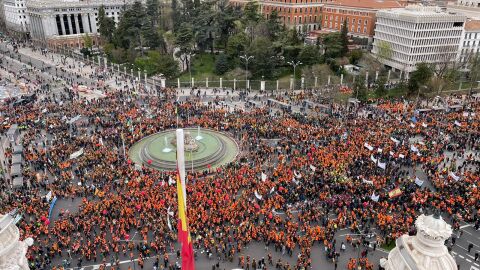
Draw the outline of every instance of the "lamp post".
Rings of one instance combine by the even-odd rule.
[[[291,61],[286,63],[292,66],[293,66],[293,72],[294,70],[293,79],[293,89],[292,89],[294,92],[295,88],[295,82],[296,68],[297,66],[303,64],[299,61]]]
[[[248,63],[252,58],[253,60],[254,56],[249,56],[246,54],[242,56],[239,57],[244,60],[246,65],[246,70],[245,74],[246,82],[246,89],[247,91],[249,87],[248,82]]]

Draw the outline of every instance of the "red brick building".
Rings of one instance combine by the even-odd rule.
[[[267,19],[272,11],[276,10],[280,18],[282,23],[291,28],[296,26],[298,31],[312,31],[320,29],[340,30],[344,20],[347,20],[347,24],[351,35],[357,36],[372,37],[374,33],[375,17],[376,11],[381,9],[398,8],[406,6],[408,0],[260,0],[258,2],[260,11]],[[230,3],[236,6],[242,6],[252,0],[231,0]]]

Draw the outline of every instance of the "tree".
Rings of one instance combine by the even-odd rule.
[[[270,15],[267,22],[267,27],[269,34],[269,36],[270,40],[274,41],[278,39],[282,30],[282,27],[280,22],[280,18],[278,15],[278,14],[277,10],[273,10],[270,14]]]
[[[241,11],[233,6],[228,4],[228,2],[224,0],[219,2],[218,7],[219,12],[216,13],[215,24],[215,31],[218,36],[216,40],[226,48],[229,37],[231,36],[235,29],[235,22],[240,19],[241,15]]]
[[[135,60],[135,65],[142,70],[146,70],[149,75],[152,75],[160,73],[164,75],[168,78],[175,78],[179,74],[178,64],[176,60],[170,55],[165,55],[161,54],[157,51],[149,51],[146,56],[140,57]]]
[[[99,32],[102,37],[108,42],[112,42],[113,35],[115,28],[115,23],[113,19],[105,15],[105,10],[103,5],[99,7],[98,14],[98,20]]]
[[[367,101],[368,97],[367,89],[365,83],[365,75],[358,75],[354,85],[354,92],[356,96],[356,98],[363,102]]]
[[[161,38],[158,32],[155,27],[152,27],[152,22],[151,24],[150,19],[147,19],[147,23],[145,23],[142,27],[141,32],[143,40],[143,45],[152,49],[154,49],[160,46],[161,42]]]
[[[386,78],[382,77],[377,81],[377,84],[375,90],[375,96],[379,98],[384,96],[387,92],[387,91],[385,87],[386,81],[387,83]]]
[[[360,50],[352,50],[350,53],[349,60],[350,64],[356,65],[361,58],[362,58],[363,54],[364,53]]]
[[[175,36],[175,43],[178,47],[179,49],[177,53],[176,54],[182,61],[182,63],[188,67],[189,55],[191,54],[193,45],[193,32],[192,27],[190,24],[186,23],[182,23],[179,28],[178,31]]]
[[[115,44],[125,49],[131,49],[140,46],[143,54],[144,40],[143,35],[138,36],[144,28],[144,24],[146,24],[145,16],[146,16],[145,10],[143,6],[140,1],[135,1],[134,4],[124,11],[114,35]]]
[[[272,78],[275,62],[275,55],[272,46],[272,44],[268,38],[264,37],[257,37],[251,44],[248,51],[250,56],[251,54],[254,58],[249,65],[249,69],[252,73],[253,77],[259,77],[263,76],[266,78]]]
[[[151,28],[155,28],[156,27],[158,23],[158,19],[160,15],[159,12],[159,1],[157,0],[146,0],[146,12],[147,18],[149,21]]]
[[[391,59],[393,52],[391,46],[391,45],[389,42],[380,40],[377,44],[377,56],[379,59],[380,60],[387,60]]]
[[[429,64],[425,63],[420,63],[416,65],[416,70],[414,71],[410,74],[410,78],[408,84],[408,88],[409,94],[413,94],[420,90],[420,88],[426,88],[426,84],[429,82],[433,75],[433,70],[431,66]]]
[[[236,59],[241,53],[246,52],[248,45],[249,44],[248,39],[244,33],[239,33],[229,38],[228,41],[226,49],[226,53],[230,58],[231,59]]]
[[[341,55],[344,56],[348,53],[348,42],[349,44],[348,37],[348,29],[347,22],[348,21],[344,20],[341,31],[340,39],[341,41]]]
[[[317,47],[313,45],[308,45],[303,47],[299,54],[299,59],[303,64],[308,66],[316,64],[320,62],[320,57],[319,51]]]
[[[84,46],[84,48],[91,49],[93,46],[93,40],[90,35],[87,34],[89,33],[85,33],[83,36]]]
[[[223,54],[218,55],[218,56],[215,63],[215,73],[219,75],[222,75],[228,71],[230,67],[227,55],[222,53]]]
[[[330,33],[324,36],[323,42],[325,53],[324,52],[325,56],[326,59],[331,58],[336,58],[342,56],[342,50],[341,37],[339,33]]]

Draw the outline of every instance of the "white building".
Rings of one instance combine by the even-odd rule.
[[[47,44],[51,46],[60,46],[81,47],[83,43],[83,35],[87,34],[96,37],[98,32],[98,10],[103,4],[106,16],[113,18],[116,24],[120,19],[120,14],[126,5],[132,4],[135,0],[31,0],[27,2],[27,8],[31,23],[30,31],[32,40],[43,44]],[[96,39],[94,39],[94,43],[97,43]]]
[[[381,259],[379,264],[387,270],[413,270],[417,269],[440,270],[457,270],[457,265],[455,261],[448,251],[444,243],[452,234],[451,226],[446,223],[440,216],[434,215],[426,216],[422,214],[417,219],[415,223],[417,230],[417,234],[413,236],[404,235],[396,240],[396,246],[388,255],[388,260]]]
[[[462,34],[462,38],[460,43],[459,54],[459,63],[466,69],[468,62],[480,52],[480,20],[468,20],[465,24],[464,31]]]
[[[457,3],[459,5],[471,7],[480,7],[480,0],[458,0]]]
[[[404,71],[407,75],[416,69],[416,64],[421,62],[434,63],[443,63],[452,61],[456,59],[464,25],[466,20],[466,16],[458,14],[453,14],[442,11],[439,7],[420,6],[414,5],[401,9],[383,10],[378,12],[372,52],[377,55],[382,63],[396,70]],[[381,49],[387,47],[391,53],[389,53],[386,58]]]
[[[33,244],[33,238],[28,238],[23,241],[20,241],[20,235],[18,227],[14,224],[21,218],[16,213],[15,211],[5,215],[0,215],[0,269],[5,270],[28,270],[29,268],[28,262],[26,256],[27,251],[28,247]]]
[[[21,35],[25,35],[29,30],[29,20],[25,0],[3,0],[3,4],[5,23],[7,30],[14,33]]]

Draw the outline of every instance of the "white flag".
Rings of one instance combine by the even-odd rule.
[[[418,152],[418,148],[413,145],[411,145],[411,149],[410,147],[411,151],[416,152]]]
[[[270,189],[270,194],[271,194],[275,191],[275,187],[272,187],[271,191]]]
[[[49,191],[45,197],[47,200],[48,201],[50,201],[52,197],[52,191]]]
[[[371,160],[375,163],[377,163],[377,158],[376,160],[372,154],[371,156]]]
[[[382,153],[383,151],[380,147],[379,149],[378,147],[377,152]]]
[[[175,180],[173,180],[173,179],[170,175],[169,177],[168,184],[170,185],[174,185],[175,184]]]
[[[450,171],[449,176],[450,176],[456,181],[457,181],[461,178],[458,176],[454,174],[456,173],[451,172]]]
[[[373,181],[365,180],[367,179],[362,179],[362,182],[368,184],[373,185]]]
[[[386,163],[384,163],[378,162],[378,167],[382,168],[384,171],[386,168]]]
[[[403,159],[404,157],[405,159],[405,155],[401,154],[399,154],[399,157]]]
[[[414,123],[410,123],[410,126],[413,128],[415,128],[415,124]]]
[[[461,127],[462,126],[461,123],[456,120],[455,120],[454,124],[457,126]]]
[[[293,182],[297,185],[299,185],[300,181],[296,180],[295,176],[294,178],[293,176],[292,181]]]
[[[424,181],[419,179],[420,178],[416,177],[415,182],[417,185],[421,187],[423,185]]]
[[[316,169],[316,167],[312,165],[311,165],[310,164],[310,168],[314,173]]]
[[[104,146],[104,143],[102,137],[100,137],[99,142],[100,145]]]
[[[258,200],[262,200],[263,196],[261,195],[255,190],[254,193],[255,196]]]
[[[261,175],[261,179],[264,183],[266,181],[267,177],[267,175],[262,172]]]
[[[364,143],[364,146],[371,151],[371,150],[375,149],[367,143]]]
[[[422,126],[425,128],[427,128],[428,125],[426,123],[422,122]]]
[[[303,176],[299,173],[297,173],[294,169],[294,174],[296,178],[300,178]]]
[[[167,212],[167,225],[171,231],[172,229],[172,228],[170,220],[170,216],[173,216],[174,214],[173,210],[171,213],[170,208],[171,207],[168,207]]]
[[[379,195],[375,195],[375,194],[374,192],[371,196],[371,199],[376,202],[378,202],[379,198]]]
[[[393,137],[390,137],[391,140],[397,144],[395,145],[397,145],[401,142]]]

